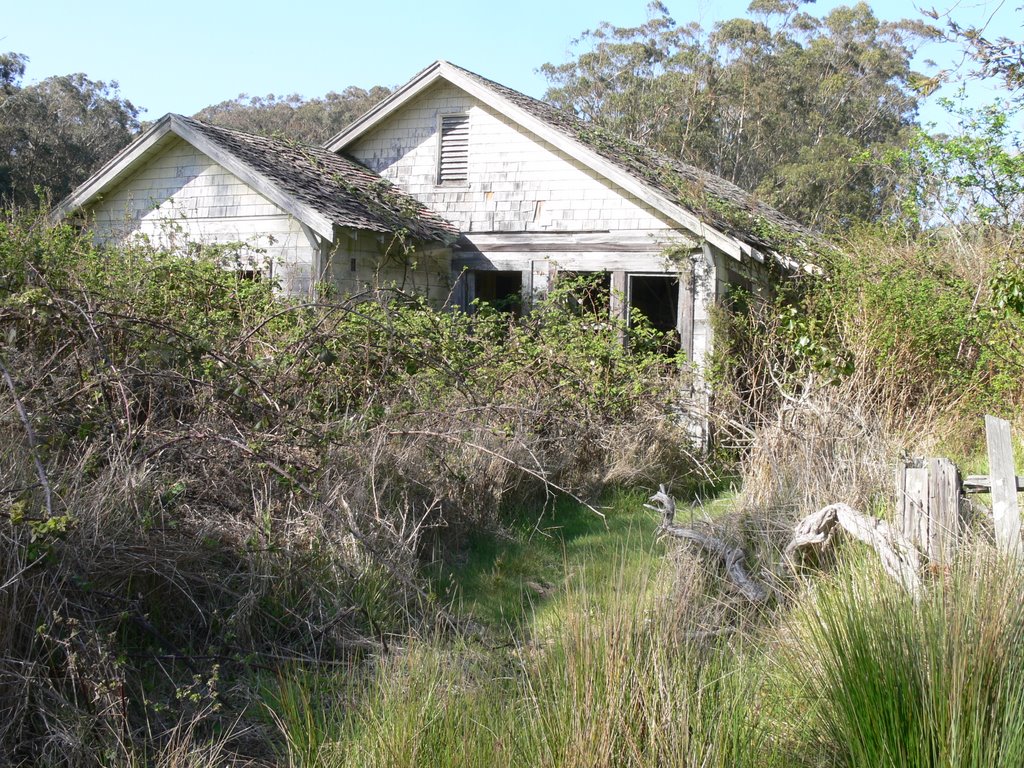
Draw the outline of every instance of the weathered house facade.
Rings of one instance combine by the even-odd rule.
[[[103,241],[143,236],[161,245],[180,248],[183,243],[244,243],[254,264],[261,260],[288,293],[307,293],[317,281],[331,283],[342,293],[355,293],[368,285],[393,284],[430,296],[433,301],[469,307],[474,299],[497,301],[520,295],[526,302],[548,290],[559,275],[589,273],[609,291],[610,311],[626,317],[640,311],[662,330],[674,329],[690,359],[699,365],[710,345],[709,310],[733,285],[756,291],[770,284],[774,269],[795,269],[813,235],[728,182],[601,130],[543,103],[441,60],[435,62],[323,147],[302,147],[219,128],[179,116],[166,116],[65,201],[59,212],[80,216]]]
[[[451,245],[459,235],[452,225],[363,166],[320,147],[302,146],[212,126],[183,116],[166,115],[59,205],[57,215],[72,216],[91,229],[97,242],[145,241],[159,247],[186,252],[197,246],[229,246],[240,256],[239,268],[275,279],[286,294],[307,295],[318,281],[331,282],[341,293],[356,293],[375,284],[395,284],[443,303],[449,294]],[[414,262],[406,257],[411,249],[418,254]]]

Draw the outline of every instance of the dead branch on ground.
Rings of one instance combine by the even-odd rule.
[[[742,595],[752,602],[759,603],[766,601],[769,595],[768,591],[750,577],[745,566],[745,554],[740,547],[734,547],[722,540],[701,532],[674,524],[675,499],[666,492],[664,485],[660,485],[658,493],[650,497],[651,504],[645,504],[646,508],[662,513],[662,524],[657,532],[697,544],[700,549],[720,559],[723,563],[727,577],[735,585]]]
[[[796,554],[810,548],[826,549],[830,544],[837,526],[858,540],[872,547],[878,555],[885,571],[912,594],[916,596],[920,589],[920,556],[915,547],[886,521],[858,513],[846,504],[838,503],[827,506],[803,519],[796,527],[792,539],[785,549],[785,559],[792,564]]]

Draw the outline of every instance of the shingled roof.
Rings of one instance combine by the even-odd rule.
[[[58,215],[66,215],[127,177],[141,157],[156,150],[169,134],[177,135],[240,177],[325,238],[333,239],[332,226],[384,233],[407,231],[415,240],[453,242],[460,234],[453,225],[354,159],[330,152],[322,147],[282,141],[215,126],[193,118],[169,113],[87,181],[57,208]]]
[[[812,254],[822,245],[818,235],[726,179],[670,157],[647,146],[583,120],[575,115],[448,62],[447,64],[572,139],[579,142],[610,162],[654,188],[677,204],[692,211],[717,229],[758,249],[782,253],[792,251],[795,246]]]
[[[282,189],[321,213],[337,226],[386,233],[405,230],[418,240],[451,240],[458,236],[458,230],[444,219],[354,159],[327,151],[323,147],[282,141],[215,126],[193,118],[174,116],[274,182]]]
[[[445,61],[437,60],[327,143],[328,149],[338,152],[439,79],[452,83],[633,194],[736,258],[748,255],[760,260],[769,254],[788,267],[805,268],[830,247],[820,236],[727,180],[687,164],[586,121],[546,103]]]

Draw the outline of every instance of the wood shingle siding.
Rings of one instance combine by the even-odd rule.
[[[105,243],[142,238],[165,249],[191,254],[197,245],[236,245],[240,269],[272,275],[286,294],[309,294],[316,280],[338,281],[333,256],[342,249],[357,272],[344,278],[361,290],[388,283],[436,296],[447,288],[450,256],[448,245],[458,237],[458,229],[358,162],[313,146],[305,146],[221,128],[175,114],[162,118],[57,207],[56,217],[72,215],[92,228],[97,239]],[[407,252],[410,247],[435,256],[431,259],[418,259]],[[437,266],[443,261],[445,280],[437,279]]]
[[[88,210],[86,218],[99,242],[144,238],[157,247],[185,251],[193,243],[206,245],[241,244],[240,255],[249,264],[263,269],[267,264],[286,292],[308,293],[317,255],[297,220],[180,138],[175,138],[159,155],[108,193]]]
[[[456,225],[465,234],[484,232],[512,232],[661,231],[667,234],[672,225],[667,218],[550,145],[516,126],[512,121],[451,84],[439,83],[405,106],[381,126],[356,140],[344,150]],[[466,114],[472,127],[468,157],[467,186],[451,189],[437,185],[437,145],[440,120],[452,111]],[[652,243],[652,251],[661,250]]]

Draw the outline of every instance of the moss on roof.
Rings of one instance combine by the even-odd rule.
[[[338,226],[387,233],[404,230],[417,240],[452,242],[460,233],[452,224],[356,160],[330,152],[321,147],[288,142],[219,127],[188,117],[175,117],[274,183],[291,196],[309,206]]]
[[[459,67],[451,65],[468,77],[587,148],[644,183],[672,202],[690,211],[698,218],[718,230],[758,250],[773,253],[801,263],[815,260],[832,248],[821,236],[763,202],[731,182],[659,152],[534,98]]]

